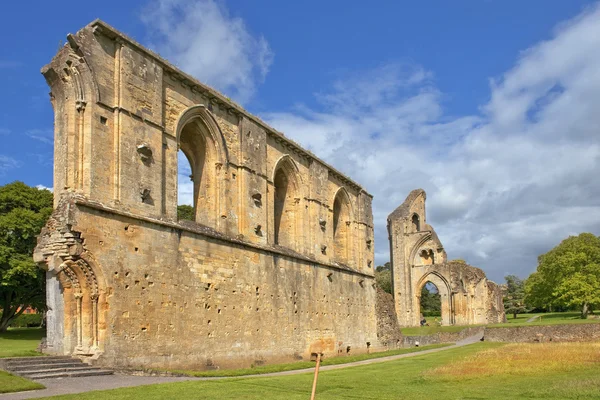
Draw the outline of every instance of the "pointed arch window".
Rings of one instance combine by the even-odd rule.
[[[274,202],[273,206],[274,224],[274,243],[283,246],[295,249],[296,244],[298,217],[299,189],[297,179],[296,167],[292,160],[288,157],[283,157],[275,170],[273,181],[274,185]]]
[[[412,219],[412,231],[415,232],[419,232],[420,230],[420,219],[418,214],[413,214]]]
[[[339,190],[335,197],[333,205],[333,232],[334,254],[335,261],[346,264],[348,264],[351,258],[350,255],[350,203],[348,195],[345,190]]]
[[[178,205],[188,205],[188,207],[178,207],[180,219],[189,219],[204,225],[217,228],[219,209],[220,180],[217,175],[220,166],[227,165],[227,152],[224,140],[219,128],[212,116],[204,106],[198,105],[187,109],[179,119],[177,131],[178,149]]]

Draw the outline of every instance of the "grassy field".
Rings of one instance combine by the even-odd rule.
[[[580,319],[580,312],[563,312],[561,313],[543,313],[521,314],[517,314],[517,319],[513,319],[513,315],[507,316],[507,322],[505,323],[489,325],[489,327],[500,327],[523,326],[555,325],[560,324],[579,324],[600,323],[600,318],[594,318],[597,316],[589,316],[588,319]],[[540,317],[531,322],[525,322],[529,319],[536,316]]]
[[[268,365],[244,369],[200,371],[181,370],[169,371],[189,376],[202,377],[234,377],[248,375],[264,374],[278,372],[296,370],[310,368],[314,368],[315,363],[310,361],[303,361],[292,363]],[[450,346],[450,344],[437,344],[415,348],[405,348],[374,353],[328,358],[323,359],[321,365],[336,365],[384,357],[418,352],[438,348]]]
[[[560,324],[579,324],[600,323],[600,319],[592,315],[587,319],[581,319],[579,312],[563,312],[561,313],[544,313],[518,314],[515,320],[512,315],[507,315],[507,322],[498,324],[487,325],[487,327],[505,327],[528,326],[553,325]],[[429,335],[441,332],[458,332],[468,327],[481,326],[485,325],[472,325],[468,326],[429,326],[419,327],[401,328],[402,335],[408,335],[412,336],[421,335]],[[527,322],[527,320],[536,316],[541,317],[531,322]]]
[[[320,375],[317,393],[318,400],[349,399],[502,399],[600,399],[600,343],[503,344],[486,342],[430,354],[377,364],[330,371],[323,371]],[[192,381],[132,388],[127,388],[56,397],[60,399],[107,399],[114,400],[142,398],[146,400],[169,398],[202,399],[307,399],[311,393],[312,373],[290,376],[253,378],[235,378],[224,380]]]
[[[7,372],[0,370],[0,393],[5,393],[22,391],[29,390],[43,389],[44,386],[36,382],[31,381],[24,378],[12,375]]]
[[[39,328],[17,328],[13,329],[10,329],[6,332],[0,334],[0,358],[11,357],[36,356],[42,355],[36,349],[40,343],[41,339],[45,335],[45,331]]]
[[[12,357],[41,356],[42,354],[36,351],[41,339],[45,334],[44,330],[37,328],[14,328],[0,334],[0,358]],[[14,392],[28,390],[42,389],[44,386],[38,383],[28,380],[24,378],[12,375],[7,372],[0,370],[0,393]]]

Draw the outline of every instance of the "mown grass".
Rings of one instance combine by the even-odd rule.
[[[45,330],[38,328],[14,328],[0,334],[0,358],[11,357],[40,356],[43,355],[36,350],[42,338],[45,334]]]
[[[553,347],[562,344],[516,344],[506,352],[504,343],[482,343],[451,349],[432,354],[416,355],[410,358],[365,366],[320,372],[317,390],[318,400],[349,399],[491,399],[600,399],[600,376],[598,370],[600,363],[586,356],[580,350],[566,347],[557,350]],[[309,398],[313,375],[310,373],[290,376],[247,378],[202,381],[191,381],[93,392],[57,397],[57,399],[108,399],[112,400],[135,399],[153,400],[166,398],[197,399],[279,399],[292,400]],[[570,365],[567,369],[551,368],[531,369],[531,373],[523,373],[517,357],[523,352],[526,365],[530,366],[548,361],[556,352],[570,354]],[[495,369],[486,373],[453,375],[448,372],[483,357],[487,366]],[[586,344],[591,351],[597,351],[597,345]],[[507,352],[512,355],[509,363],[503,355]],[[501,364],[499,368],[493,366],[497,363]]]
[[[563,312],[559,313],[544,313],[518,314],[515,320],[512,315],[507,315],[507,322],[503,323],[486,325],[474,325],[462,326],[458,325],[450,326],[433,326],[415,327],[401,328],[402,334],[410,336],[431,335],[440,332],[459,332],[464,329],[471,327],[484,326],[491,328],[500,327],[535,326],[570,324],[581,324],[600,323],[600,319],[595,316],[591,316],[587,319],[581,319],[579,312]],[[526,321],[535,316],[540,317],[531,322]]]
[[[433,326],[413,327],[409,327],[401,328],[401,333],[406,336],[413,336],[430,335],[441,332],[448,332],[452,333],[459,332],[467,328],[477,327],[482,325],[470,325],[466,326],[456,325],[450,326]]]
[[[31,381],[21,377],[13,375],[7,372],[0,370],[0,393],[6,393],[30,390],[43,389],[44,386],[36,382]]]
[[[0,334],[0,358],[13,357],[39,356],[43,355],[36,350],[42,338],[46,332],[40,328],[12,328]],[[4,371],[0,370],[0,393],[4,393],[40,389],[44,388],[43,385],[9,373]]]
[[[580,312],[563,312],[559,313],[547,313],[525,314],[519,314],[517,320],[507,316],[507,322],[498,324],[488,325],[488,327],[502,327],[525,326],[539,326],[548,325],[571,324],[581,324],[600,323],[600,318],[596,318],[596,316],[589,316],[588,319],[580,319]],[[525,322],[530,318],[536,316],[540,316],[531,322]]]
[[[258,366],[250,368],[229,370],[211,370],[205,371],[183,370],[172,370],[168,371],[178,374],[197,377],[235,377],[247,375],[254,375],[313,368],[316,364],[311,361],[301,361],[299,362]],[[374,353],[328,358],[324,358],[320,365],[336,365],[397,355],[413,353],[422,351],[450,346],[452,344],[437,344],[415,348],[405,348]]]

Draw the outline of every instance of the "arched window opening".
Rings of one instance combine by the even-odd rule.
[[[177,214],[178,220],[186,220],[195,221],[194,197],[194,185],[191,165],[189,160],[182,150],[178,150],[178,199]]]
[[[419,232],[420,230],[420,223],[419,216],[416,214],[415,213],[412,217],[412,231],[415,232]]]
[[[442,324],[442,314],[441,297],[438,288],[434,283],[428,281],[421,287],[420,300],[420,326],[438,326]]]
[[[285,247],[295,248],[296,222],[296,189],[294,183],[290,179],[290,177],[283,168],[279,168],[275,174],[274,181],[274,186],[275,190],[274,197],[274,243]]]
[[[335,260],[342,263],[348,263],[350,258],[349,255],[350,213],[349,201],[345,191],[339,191],[335,198],[333,206],[333,230],[334,252]]]
[[[180,151],[178,155],[178,205],[187,205],[187,207],[178,207],[178,216],[182,219],[189,219],[205,225],[212,226],[215,219],[215,162],[214,145],[205,125],[198,119],[193,119],[184,126],[179,135],[179,141]]]
[[[420,265],[430,265],[435,264],[435,258],[433,250],[429,249],[424,249],[419,252],[420,262],[419,266]]]

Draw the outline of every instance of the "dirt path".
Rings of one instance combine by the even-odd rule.
[[[14,393],[0,394],[0,400],[15,400],[28,399],[101,390],[165,383],[193,380],[207,380],[230,379],[283,376],[314,372],[313,368],[254,375],[250,375],[239,377],[207,377],[203,378],[189,377],[150,377],[146,376],[114,375],[91,377],[46,379],[38,381],[47,387],[46,389]],[[455,348],[479,342],[483,335],[483,328],[480,333],[460,341],[450,346],[417,352],[360,361],[344,364],[325,366],[321,367],[320,371],[326,371],[379,363],[433,353]]]
[[[539,318],[541,317],[539,315],[535,315],[537,316],[534,316],[528,319],[526,322],[529,323],[533,322]]]

